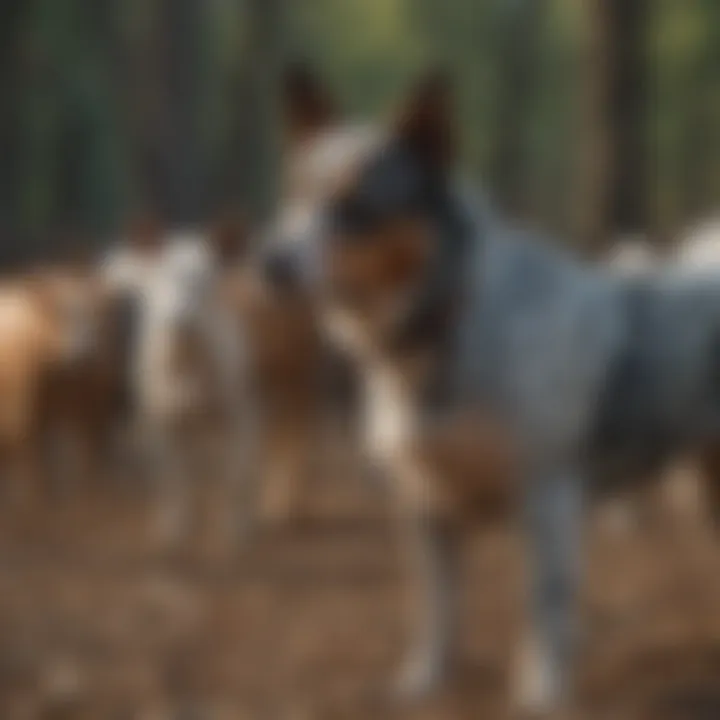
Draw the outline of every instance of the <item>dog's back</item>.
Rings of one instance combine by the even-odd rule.
[[[608,367],[620,341],[623,329],[618,280],[581,264],[562,251],[545,244],[541,237],[503,225],[481,206],[479,212],[471,206],[475,240],[470,244],[465,269],[464,307],[457,330],[453,361],[450,366],[456,401],[489,404],[510,421],[533,443],[573,443],[590,430],[598,394]],[[553,437],[540,441],[545,433]]]

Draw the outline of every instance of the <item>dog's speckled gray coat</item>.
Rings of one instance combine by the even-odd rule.
[[[617,477],[629,478],[645,470],[658,468],[664,459],[699,439],[710,439],[716,431],[720,399],[720,278],[670,270],[630,277],[580,261],[534,234],[514,229],[496,216],[480,196],[449,187],[445,177],[432,177],[432,204],[416,193],[428,177],[405,149],[365,141],[363,154],[371,159],[354,190],[361,202],[386,206],[392,199],[383,180],[390,176],[400,199],[391,210],[401,213],[412,198],[415,210],[434,225],[441,251],[418,289],[415,306],[398,329],[401,349],[374,344],[370,356],[344,324],[342,333],[323,322],[329,335],[354,357],[365,380],[371,452],[400,485],[424,488],[435,482],[411,461],[400,468],[395,461],[424,415],[466,410],[497,415],[519,442],[524,468],[524,526],[531,555],[530,640],[520,671],[516,699],[522,707],[553,709],[568,695],[576,632],[575,595],[580,576],[584,497],[592,481],[601,488]],[[422,585],[418,597],[425,606],[425,617],[401,677],[400,690],[415,695],[436,682],[445,670],[452,624],[453,550],[444,529],[417,514],[409,537]],[[336,233],[328,221],[328,198],[321,194],[284,204],[265,263],[269,274],[291,275],[299,284],[316,289],[325,282],[325,254]],[[412,347],[413,336],[439,350],[438,377],[431,380],[433,402],[423,402],[421,388],[404,388],[397,356]],[[317,159],[317,148],[327,151],[310,168],[356,164],[345,157],[357,136],[350,127],[307,147],[301,157]],[[423,324],[459,289],[460,302],[451,337],[423,337]],[[326,318],[334,300],[325,287],[320,315]]]
[[[525,516],[533,571],[531,606],[538,653],[535,660],[536,687],[528,689],[535,704],[552,704],[567,691],[575,622],[574,597],[579,576],[583,495],[591,479],[601,485],[610,481],[606,471],[636,473],[652,462],[655,466],[690,443],[715,437],[720,425],[720,275],[687,273],[671,269],[641,277],[625,278],[579,261],[531,234],[513,230],[492,214],[484,201],[462,198],[472,235],[465,280],[466,295],[452,362],[445,365],[449,374],[449,404],[476,403],[492,407],[505,418],[527,451]]]

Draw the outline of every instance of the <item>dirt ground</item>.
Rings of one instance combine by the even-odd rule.
[[[141,494],[131,487],[100,487],[93,493],[78,491],[27,517],[6,509],[0,512],[0,718],[59,720],[326,720],[503,718],[511,647],[517,632],[519,585],[518,545],[509,524],[483,528],[467,543],[462,647],[454,678],[447,690],[421,707],[398,709],[382,698],[403,645],[402,564],[381,491],[359,479],[345,456],[337,457],[309,491],[303,524],[287,531],[260,535],[235,558],[213,556],[198,540],[170,559],[148,546]],[[663,720],[712,720],[720,718],[720,554],[701,525],[686,519],[664,520],[644,532],[618,538],[589,537],[589,575],[585,593],[589,632],[583,662],[580,718]]]

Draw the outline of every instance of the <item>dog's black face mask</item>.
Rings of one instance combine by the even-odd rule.
[[[409,310],[422,286],[439,251],[440,235],[438,224],[443,211],[450,154],[445,87],[435,78],[421,85],[396,123],[385,131],[366,126],[348,126],[334,121],[324,97],[305,76],[302,91],[290,92],[290,117],[301,125],[291,134],[295,141],[286,164],[285,194],[264,262],[266,277],[278,288],[307,291],[318,299],[322,310],[342,310],[346,319],[385,329]],[[309,118],[321,118],[321,126],[310,125]]]

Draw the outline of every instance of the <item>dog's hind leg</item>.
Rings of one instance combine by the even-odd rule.
[[[533,476],[525,492],[524,521],[528,552],[529,597],[528,620],[530,631],[522,647],[514,700],[520,711],[534,714],[555,712],[565,703],[572,688],[571,670],[575,653],[579,626],[576,594],[579,582],[582,539],[584,482],[579,473],[556,469]]]

